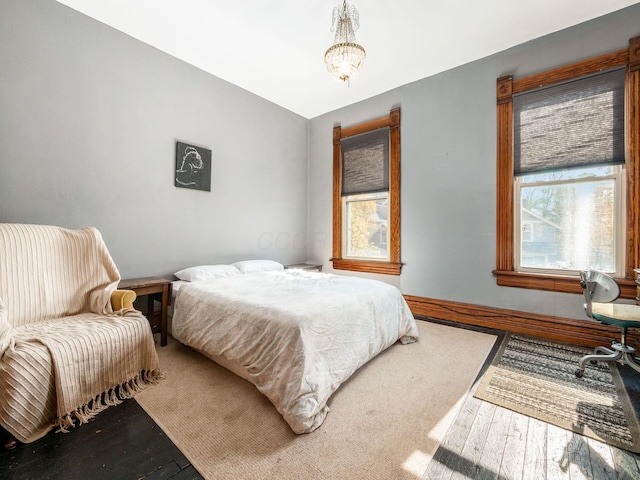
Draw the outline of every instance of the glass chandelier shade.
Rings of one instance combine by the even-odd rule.
[[[355,7],[348,5],[345,0],[342,6],[335,7],[333,11],[331,32],[335,30],[334,44],[326,51],[324,58],[327,69],[335,79],[349,84],[351,79],[356,76],[360,67],[366,56],[366,52],[362,46],[356,43],[354,32],[359,28],[359,14]]]

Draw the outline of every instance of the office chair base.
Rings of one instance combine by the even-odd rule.
[[[630,346],[617,342],[612,342],[611,349],[604,347],[596,347],[593,354],[586,355],[579,360],[579,368],[575,372],[576,377],[580,378],[583,376],[586,362],[594,364],[600,361],[617,361],[622,364],[626,364],[636,371],[640,373],[640,359],[635,358],[634,355],[636,349]]]

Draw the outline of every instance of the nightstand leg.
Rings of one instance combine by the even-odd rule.
[[[169,285],[164,285],[162,296],[161,307],[161,346],[167,346],[167,329],[168,331],[167,319],[168,301],[170,296],[169,289]]]

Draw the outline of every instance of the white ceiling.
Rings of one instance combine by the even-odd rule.
[[[629,0],[357,0],[348,1],[359,10],[361,27],[356,33],[357,40],[366,50],[367,56],[360,73],[348,86],[331,78],[323,63],[324,52],[332,43],[334,34],[330,31],[332,10],[341,0],[57,0],[62,3],[159,49],[307,118],[311,118],[384,92],[388,90],[495,53],[516,45],[637,3]]]

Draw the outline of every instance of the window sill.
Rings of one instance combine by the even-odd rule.
[[[402,266],[402,263],[396,263],[380,261],[366,261],[334,258],[333,258],[332,257],[333,268],[337,270],[345,270],[370,273],[394,275],[400,275]]]
[[[493,270],[493,273],[497,280],[497,284],[501,286],[514,287],[566,293],[571,293],[582,294],[578,277],[569,275],[549,275],[526,273],[510,271]],[[636,296],[636,285],[633,280],[616,278],[621,290],[620,298],[634,299]]]

